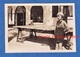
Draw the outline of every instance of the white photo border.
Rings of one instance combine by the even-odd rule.
[[[5,13],[5,53],[52,53],[53,52],[54,53],[57,52],[55,53],[62,52],[76,52],[76,38],[74,38],[73,43],[74,41],[73,45],[74,44],[73,50],[69,50],[63,51],[59,50],[61,51],[57,50],[52,51],[52,52],[50,51],[51,52],[33,52],[35,51],[31,52],[26,52],[28,51],[24,52],[23,51],[21,52],[8,52],[8,27],[7,23],[8,25],[7,18],[7,7],[10,6],[21,6],[32,5],[36,5],[34,6],[38,5],[36,6],[41,5],[58,5],[56,6],[61,5],[65,5],[63,6],[68,5],[66,6],[71,5],[73,6],[73,19],[74,17],[73,22],[74,22],[73,27],[73,35],[76,36],[76,28],[75,23],[76,25],[75,20],[75,3],[7,3],[3,6],[5,6],[5,11],[4,9]]]

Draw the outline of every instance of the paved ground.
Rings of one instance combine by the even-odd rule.
[[[35,41],[34,36],[31,40],[29,37],[29,33],[25,31],[23,31],[24,35],[26,35],[24,43],[18,42],[16,41],[17,37],[17,29],[14,29],[12,28],[7,31],[9,31],[8,34],[9,39],[8,37],[9,41],[8,39],[8,43],[7,47],[8,45],[7,51],[10,52],[56,52],[61,51],[59,52],[66,51],[66,49],[64,48],[60,50],[59,51],[57,47],[56,50],[51,50],[50,47],[49,43],[50,43],[49,39],[44,38],[46,39],[43,38],[39,38],[36,40]],[[51,41],[51,43],[52,43],[52,42]]]

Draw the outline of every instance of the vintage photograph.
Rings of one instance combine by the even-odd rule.
[[[32,4],[34,3],[28,4],[30,3],[23,4],[19,4],[15,3],[17,4],[5,4],[5,52],[8,53],[32,53],[36,52],[34,53],[41,52],[39,53],[44,52],[44,53],[47,52],[76,52],[76,41],[75,20],[76,20],[75,17],[75,4],[73,3],[36,3]]]

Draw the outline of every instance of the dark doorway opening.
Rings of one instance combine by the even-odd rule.
[[[35,22],[43,23],[43,10],[42,6],[32,6],[31,11],[31,21],[32,19],[34,23]]]
[[[26,10],[24,6],[18,6],[16,9],[16,16],[17,22],[17,26],[24,25],[26,25]]]

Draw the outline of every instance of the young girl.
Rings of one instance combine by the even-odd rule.
[[[64,14],[60,12],[57,14],[57,18],[58,20],[56,24],[56,28],[54,32],[56,41],[56,48],[61,49],[62,49],[62,45],[65,35],[66,32],[67,34],[68,28],[67,24],[63,19]]]

